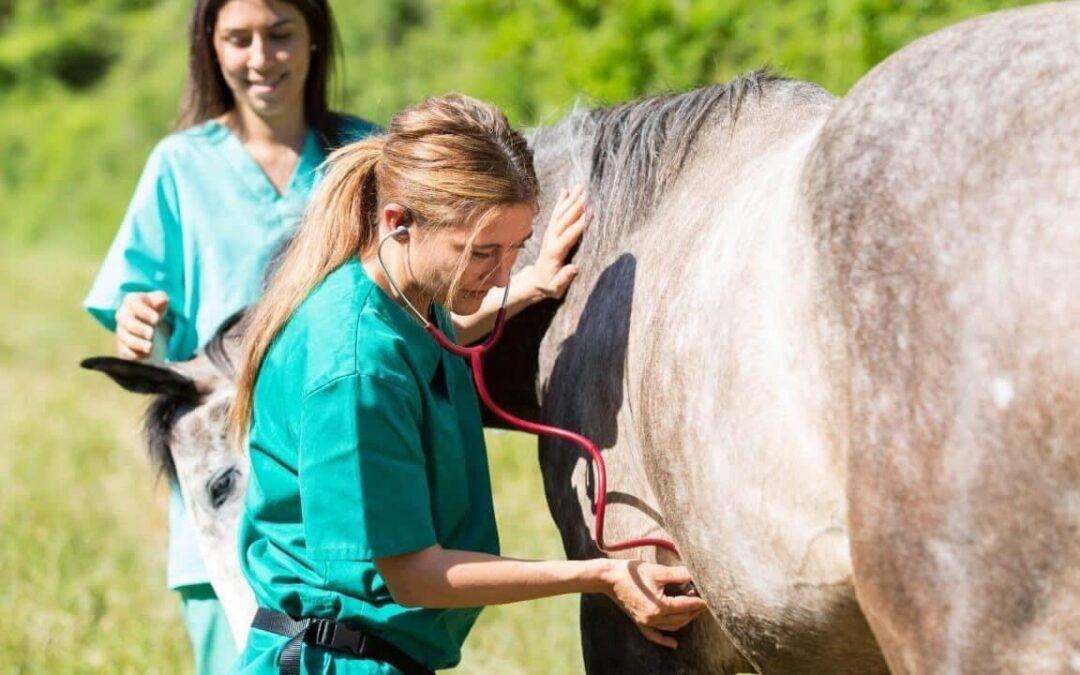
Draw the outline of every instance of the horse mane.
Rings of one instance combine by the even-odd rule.
[[[176,394],[158,394],[151,402],[146,411],[143,428],[151,463],[158,476],[165,475],[171,480],[176,480],[176,471],[170,448],[173,427],[179,417],[198,405],[198,399]],[[246,307],[228,317],[220,326],[195,358],[204,355],[216,369],[233,380],[236,374],[236,364],[227,342],[239,339],[243,333],[247,311]]]
[[[158,394],[151,402],[147,409],[144,424],[144,433],[147,443],[148,457],[157,476],[165,475],[172,481],[176,480],[176,471],[170,448],[172,428],[179,416],[193,405],[193,401],[174,395]]]
[[[685,92],[667,93],[646,97],[612,107],[576,110],[556,126],[536,132],[533,145],[552,143],[554,134],[563,147],[584,147],[591,164],[588,170],[589,192],[595,216],[589,230],[595,233],[592,241],[611,242],[634,231],[646,221],[659,199],[679,176],[701,132],[712,124],[725,120],[732,124],[737,121],[747,98],[752,95],[760,96],[772,84],[791,81],[765,68],[738,77],[725,84],[712,85]]]
[[[234,380],[237,373],[236,365],[226,341],[240,339],[246,326],[243,322],[247,316],[248,307],[244,307],[230,316],[224,321],[204,347],[203,351],[215,367],[223,374]]]

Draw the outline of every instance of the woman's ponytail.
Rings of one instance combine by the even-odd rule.
[[[236,438],[245,435],[252,415],[254,383],[270,345],[300,304],[324,278],[346,261],[373,253],[378,237],[379,210],[384,203],[394,201],[409,211],[418,227],[473,227],[473,236],[496,208],[514,204],[535,204],[538,188],[531,153],[525,141],[495,106],[460,94],[448,94],[405,109],[393,117],[386,135],[362,140],[335,151],[326,162],[321,181],[299,229],[248,322],[235,402],[230,414],[230,425]],[[460,268],[469,254],[466,248]]]
[[[237,381],[237,394],[229,415],[230,430],[237,439],[245,434],[251,415],[254,384],[266,352],[281,329],[309,293],[336,268],[351,258],[357,257],[373,243],[377,234],[378,184],[378,165],[386,139],[375,135],[332,152],[322,169],[323,175],[299,229],[281,258],[280,265],[269,280],[265,293],[247,321],[243,349],[244,358]]]

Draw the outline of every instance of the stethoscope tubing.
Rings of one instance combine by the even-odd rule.
[[[563,428],[541,424],[522,419],[501,408],[493,399],[486,385],[483,367],[483,357],[500,339],[505,323],[509,284],[504,288],[501,306],[498,311],[492,331],[482,344],[470,347],[458,345],[445,336],[438,327],[417,310],[397,285],[382,258],[382,246],[388,239],[407,231],[407,226],[401,226],[380,238],[377,248],[378,261],[391,285],[426,330],[441,348],[465,359],[469,362],[478,396],[491,412],[511,426],[531,434],[555,437],[576,444],[587,452],[591,459],[596,477],[596,490],[594,528],[596,545],[601,552],[607,553],[635,548],[652,547],[661,548],[679,556],[678,547],[671,541],[660,538],[637,538],[611,543],[604,541],[604,526],[606,510],[607,484],[606,465],[600,449],[589,439],[582,435]]]

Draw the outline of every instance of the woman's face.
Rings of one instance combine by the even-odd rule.
[[[213,42],[221,72],[237,103],[264,118],[303,111],[304,87],[310,64],[311,40],[307,24],[299,9],[288,3],[276,0],[229,0],[219,11],[214,29]]]
[[[479,310],[483,299],[492,288],[505,286],[509,282],[511,270],[521,249],[532,233],[532,223],[535,212],[531,204],[517,204],[498,208],[486,225],[477,233],[454,297],[447,297],[452,277],[466,248],[473,231],[469,226],[458,228],[442,228],[426,231],[414,240],[407,261],[412,275],[426,296],[432,297],[456,314],[469,315]]]

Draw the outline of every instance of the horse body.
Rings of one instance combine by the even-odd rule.
[[[681,659],[687,671],[703,670],[701,654],[727,653],[727,662],[707,668],[713,672],[745,672],[747,664],[725,639],[729,635],[754,668],[777,672],[881,672],[885,667],[854,599],[845,519],[843,430],[835,424],[841,400],[823,385],[836,340],[817,310],[818,280],[808,209],[799,189],[801,167],[834,103],[829,95],[811,85],[753,77],[739,88],[715,89],[710,126],[702,128],[676,180],[657,189],[663,196],[639,223],[623,209],[601,213],[577,256],[581,270],[539,349],[541,409],[545,421],[583,431],[603,447],[614,504],[608,510],[607,540],[656,535],[673,536],[719,623],[708,638],[697,628],[674,656],[637,640],[612,640],[608,625],[590,639],[591,623],[607,624],[615,614],[588,606],[607,602],[596,597],[583,604],[583,635],[592,670],[652,672],[651,660]],[[540,458],[553,513],[571,557],[593,556],[590,486],[583,457],[565,443],[543,440]],[[676,143],[686,127],[673,112],[671,127],[653,132],[672,137],[655,143]],[[565,165],[567,158],[540,152],[537,165]],[[613,143],[649,144],[640,134],[618,134]],[[661,180],[656,174],[631,179],[648,194],[647,180]],[[564,133],[557,127],[537,137],[537,149],[545,148],[548,134]],[[579,134],[589,125],[572,125],[569,132]],[[608,149],[613,157],[635,150]],[[621,556],[652,555],[639,549]],[[549,143],[557,148],[585,143]]]
[[[642,276],[642,328],[655,337],[629,352],[641,365],[628,392],[641,410],[635,432],[667,520],[702,593],[747,658],[762,672],[878,672],[880,659],[853,598],[845,519],[843,447],[837,443],[837,398],[827,384],[830,360],[816,300],[817,274],[808,250],[809,220],[798,189],[799,171],[828,109],[819,104],[808,121],[774,140],[771,147],[750,141],[761,153],[726,189],[712,190],[714,203],[687,204],[682,217],[701,213],[676,236],[684,240],[681,273],[661,275],[666,238],[657,227],[641,254],[642,266],[656,271]],[[789,97],[773,91],[774,105],[783,106]],[[717,393],[710,402],[703,392],[708,387]],[[667,308],[654,299],[672,298]]]
[[[760,672],[883,672],[886,663],[863,614],[867,615],[895,672],[1013,672],[1023,666],[1059,673],[1079,663],[1080,561],[1076,491],[1080,478],[1077,394],[1080,389],[1077,169],[1080,93],[1077,4],[1006,12],[956,26],[910,46],[878,68],[836,106],[796,85],[764,82],[757,97],[726,92],[742,115],[715,109],[697,127],[637,128],[633,120],[607,118],[540,133],[536,147],[593,146],[592,166],[581,167],[558,153],[536,159],[590,172],[592,189],[606,194],[623,188],[602,163],[612,160],[651,201],[646,217],[625,209],[603,210],[577,257],[582,271],[545,335],[539,354],[540,409],[545,421],[585,431],[605,449],[613,498],[607,540],[663,534],[673,537],[726,638]],[[659,656],[623,622],[624,636],[613,639],[611,622],[619,620],[601,598],[585,598],[581,612],[587,665],[592,672],[653,672],[658,669],[706,670],[698,652],[723,653],[722,637],[692,630],[680,654]],[[592,487],[583,457],[564,442],[543,440],[540,453],[548,497],[570,557],[591,557]],[[679,179],[653,190],[663,176],[634,174],[633,146],[664,172],[665,151],[686,133],[699,135],[691,155],[679,157]],[[670,102],[636,102],[642,116],[672,117]],[[739,659],[731,655],[706,669],[730,673]],[[561,133],[577,136],[577,142],[550,141]]]
[[[820,257],[829,273],[828,292],[843,323],[849,363],[848,503],[857,596],[895,672],[1076,672],[1080,665],[1080,305],[1080,3],[1066,3],[1006,12],[960,24],[913,44],[866,76],[839,106],[823,132],[807,172]]]

